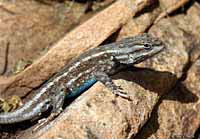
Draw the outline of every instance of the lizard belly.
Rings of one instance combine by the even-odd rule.
[[[96,83],[97,80],[93,78],[94,79],[90,79],[86,81],[80,86],[73,89],[66,97],[69,98],[75,97],[79,95],[83,92],[89,88],[95,83]]]

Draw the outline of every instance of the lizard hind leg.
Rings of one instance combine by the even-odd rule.
[[[51,99],[52,99],[52,106],[53,108],[50,115],[46,120],[46,122],[50,122],[51,121],[61,113],[63,109],[62,108],[64,103],[65,97],[66,95],[64,90],[62,89],[61,88],[60,92],[55,95],[53,95]]]
[[[53,108],[51,112],[51,113],[48,118],[44,118],[38,121],[39,125],[36,126],[33,130],[33,132],[37,131],[39,129],[50,122],[62,112],[62,107],[64,103],[65,96],[65,92],[63,91],[59,92],[58,94],[54,95],[51,96],[51,103],[53,104],[51,104]]]
[[[53,105],[52,103],[53,107],[52,113],[56,113],[60,114],[62,112],[62,108],[63,106],[66,94],[65,91],[60,91],[62,92],[59,92],[56,96],[52,98],[53,100],[52,99]]]

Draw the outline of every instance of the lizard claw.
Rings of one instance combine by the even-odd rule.
[[[126,99],[131,100],[130,96],[125,92],[124,91],[121,87],[118,86],[116,90],[115,89],[114,94],[121,97]]]
[[[39,129],[43,126],[51,121],[57,116],[60,115],[58,114],[62,112],[62,109],[60,109],[56,112],[51,113],[51,115],[47,118],[40,119],[38,122],[38,124],[33,130],[33,132],[37,131]]]
[[[38,125],[34,128],[32,132],[35,132],[48,122],[48,118],[43,118],[39,120],[38,121]]]

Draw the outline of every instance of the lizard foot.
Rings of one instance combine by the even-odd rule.
[[[120,86],[116,86],[118,87],[114,90],[113,91],[114,94],[121,97],[126,99],[130,101],[131,101],[131,99],[129,95],[125,92],[124,91]]]
[[[35,132],[40,129],[45,125],[50,122],[54,119],[56,118],[54,117],[57,117],[62,111],[62,109],[59,110],[59,111],[51,113],[51,115],[47,118],[40,119],[38,122],[38,124],[33,130],[33,132]]]

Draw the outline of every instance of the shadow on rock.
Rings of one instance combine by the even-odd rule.
[[[123,79],[125,80],[134,82],[138,84],[147,90],[157,93],[160,97],[159,101],[157,103],[154,107],[150,118],[147,122],[137,134],[134,138],[135,139],[145,139],[150,137],[159,129],[158,114],[159,107],[163,100],[168,100],[177,101],[183,103],[194,103],[198,101],[198,97],[188,89],[187,88],[175,75],[169,72],[164,72],[156,71],[152,69],[142,68],[129,67],[126,71],[121,72],[114,76],[114,79]]]
[[[169,72],[165,72],[157,71],[152,69],[142,68],[130,67],[123,71],[121,72],[116,75],[113,76],[114,79],[122,79],[133,82],[137,83],[145,89],[156,93],[161,97],[166,97],[163,99],[178,101],[184,103],[189,103],[196,102],[198,101],[198,97],[186,88],[178,79],[175,75]],[[169,96],[166,95],[170,92],[174,94]],[[175,91],[175,90],[179,90],[180,91]]]

